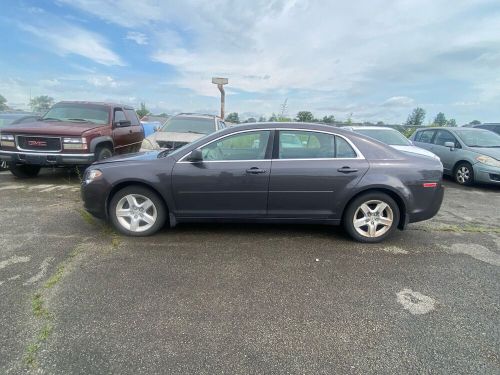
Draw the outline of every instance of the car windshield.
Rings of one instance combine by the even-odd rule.
[[[407,146],[411,145],[411,142],[405,137],[399,131],[390,129],[355,129],[354,131],[373,138],[388,145]]]
[[[199,134],[209,134],[215,132],[215,123],[213,119],[209,118],[170,118],[160,130],[162,132],[194,133]]]
[[[105,124],[109,123],[109,112],[108,108],[102,105],[67,103],[69,104],[59,104],[54,106],[42,117],[42,121],[60,121],[80,123],[81,122],[89,122],[99,124]]]
[[[500,148],[500,136],[492,132],[487,130],[477,129],[456,129],[455,132],[468,147]]]

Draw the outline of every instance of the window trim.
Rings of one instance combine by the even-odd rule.
[[[435,146],[443,147],[447,147],[446,146],[435,143],[436,139],[437,140],[439,132],[442,132],[440,131],[447,133],[452,136],[455,140],[454,143],[456,148],[462,148],[461,145],[460,141],[459,141],[457,136],[450,131],[446,129],[437,129],[434,136],[431,144]]]
[[[223,135],[207,142],[194,149],[199,149],[211,143],[230,136],[242,133],[260,131],[271,131],[270,138],[268,142],[268,148],[271,143],[273,147],[271,158],[252,160],[219,160],[203,161],[203,163],[212,163],[245,162],[250,162],[275,161],[279,162],[288,161],[305,161],[318,160],[322,161],[327,160],[365,160],[364,156],[351,140],[340,134],[322,130],[294,128],[264,128],[260,129],[251,129],[243,130]],[[348,158],[312,158],[290,159],[281,159],[275,157],[276,143],[279,142],[279,136],[276,136],[276,133],[282,130],[287,131],[304,131],[322,133],[340,137],[344,139],[353,149],[356,154],[356,157]],[[192,149],[180,158],[176,163],[182,163],[193,164],[198,162],[187,161],[183,160],[191,153]]]

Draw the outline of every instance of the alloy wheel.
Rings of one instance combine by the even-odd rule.
[[[353,219],[353,226],[357,233],[364,237],[375,238],[382,236],[391,229],[394,221],[394,213],[390,206],[386,203],[380,200],[370,200],[360,205],[356,210]]]
[[[462,166],[457,169],[456,176],[457,181],[461,184],[464,184],[468,182],[470,178],[470,172],[469,168],[465,166]]]
[[[137,233],[146,231],[154,225],[157,219],[158,212],[152,200],[140,194],[129,194],[120,199],[116,206],[115,214],[119,224],[124,228],[132,232],[136,232]]]

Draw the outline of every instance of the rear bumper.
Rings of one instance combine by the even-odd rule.
[[[83,154],[46,153],[32,152],[9,151],[1,150],[0,153],[0,160],[16,164],[24,164],[44,166],[76,165],[90,165],[95,161],[95,157],[93,153]]]
[[[408,222],[411,223],[427,220],[435,216],[438,212],[441,206],[444,196],[444,188],[440,182],[437,187],[433,188],[425,188],[419,187],[416,195],[414,191],[414,197],[416,206],[408,215]]]

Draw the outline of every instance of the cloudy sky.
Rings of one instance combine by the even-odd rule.
[[[3,1],[0,17],[0,30],[2,37],[0,60],[0,92],[12,107],[26,107],[30,95],[49,95],[58,100],[114,100],[137,106],[142,100],[155,112],[199,111],[217,113],[219,103],[218,89],[210,83],[212,75],[229,77],[226,100],[227,110],[239,112],[242,117],[278,113],[282,102],[288,98],[288,115],[293,116],[300,110],[311,110],[317,117],[332,114],[340,121],[350,116],[357,121],[404,122],[411,109],[421,105],[427,112],[426,121],[431,121],[439,110],[460,124],[476,119],[486,122],[500,122],[500,2],[496,0],[353,0],[349,1],[265,0],[239,1],[77,0],[35,1]]]

